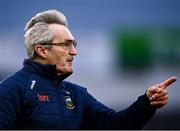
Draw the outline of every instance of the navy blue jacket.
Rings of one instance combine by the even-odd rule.
[[[43,65],[39,63],[35,62],[31,60],[24,60],[24,67],[19,71],[1,82],[0,87],[0,129],[141,129],[149,120],[155,112],[154,108],[150,106],[148,98],[144,95],[140,96],[133,104],[124,110],[117,112],[107,107],[101,103],[97,101],[94,97],[89,94],[86,89],[78,85],[64,81],[67,76],[58,77],[56,73],[56,69],[55,65]]]

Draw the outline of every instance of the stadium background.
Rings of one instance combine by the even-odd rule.
[[[24,27],[26,22],[36,13],[50,9],[54,9],[61,10],[67,17],[70,29],[77,40],[78,44],[78,54],[74,62],[74,74],[67,79],[70,81],[79,84],[88,88],[89,92],[100,101],[110,107],[118,111],[127,107],[140,95],[144,93],[147,88],[164,80],[172,76],[176,76],[180,78],[180,8],[180,0],[85,0],[26,0],[0,0],[0,80],[1,80],[21,68],[23,60],[27,57],[23,43]],[[156,115],[151,120],[143,129],[180,129],[180,83],[178,80],[176,83],[169,87],[169,102],[167,106],[157,111]]]

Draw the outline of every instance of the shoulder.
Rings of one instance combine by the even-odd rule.
[[[0,105],[3,102],[8,101],[10,103],[16,104],[16,106],[18,106],[20,101],[21,103],[23,100],[26,88],[25,88],[27,83],[28,77],[26,77],[26,75],[20,71],[19,71],[15,73],[5,78],[5,79],[0,82]]]
[[[72,94],[79,97],[85,101],[89,103],[89,101],[96,101],[96,97],[95,99],[88,91],[87,88],[84,87],[77,84],[71,83],[72,82],[63,81],[64,90],[72,92]]]
[[[20,70],[15,73],[8,76],[1,81],[0,82],[0,88],[1,90],[6,89],[18,90],[22,87],[25,87],[29,77],[28,78],[28,74],[21,70]]]
[[[78,91],[83,92],[87,92],[87,88],[84,87],[77,84],[65,81],[63,81],[63,84],[66,90],[66,88],[73,90],[73,91],[77,91],[80,92]]]

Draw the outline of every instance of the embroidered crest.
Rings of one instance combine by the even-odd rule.
[[[66,90],[64,90],[65,94],[70,95],[70,92]]]
[[[70,96],[63,96],[65,97],[66,107],[69,109],[74,109],[75,107],[73,102],[72,101]]]

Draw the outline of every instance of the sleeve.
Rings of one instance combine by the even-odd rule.
[[[20,115],[20,92],[16,84],[11,80],[6,80],[6,81],[0,84],[0,129],[13,129],[17,123],[18,116]]]
[[[151,106],[150,107],[150,103],[146,95],[143,95],[137,98],[139,99],[134,102],[134,103],[127,108],[121,111],[117,112],[113,111],[115,110],[110,109],[98,101],[87,92],[85,100],[86,100],[86,106],[83,124],[82,125],[82,129],[141,129],[150,119],[154,114],[156,109]]]

